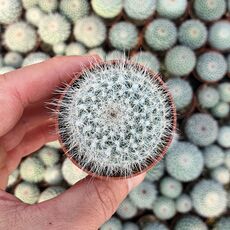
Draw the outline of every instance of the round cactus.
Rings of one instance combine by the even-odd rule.
[[[92,0],[91,3],[93,9],[96,14],[103,18],[110,19],[114,18],[120,14],[122,10],[123,4],[122,0],[115,0],[111,1],[103,0]]]
[[[19,171],[20,170],[16,169],[9,175],[7,186],[7,188],[8,188],[14,185],[17,180],[18,180],[19,175]]]
[[[36,203],[39,197],[40,193],[38,186],[36,184],[32,184],[28,182],[22,182],[16,186],[14,193],[15,196],[23,202],[28,204],[32,204]]]
[[[113,50],[113,51],[108,52],[106,56],[106,61],[115,60],[124,60],[126,59],[125,55],[126,54],[122,52],[117,50]]]
[[[218,84],[218,90],[220,95],[220,99],[224,102],[230,103],[230,84],[229,82],[226,82]]]
[[[165,64],[167,71],[171,74],[175,76],[182,76],[187,75],[194,69],[196,62],[196,57],[193,51],[189,48],[185,46],[178,46],[180,45],[176,46],[167,52],[165,59]]]
[[[51,199],[59,195],[65,191],[66,190],[62,187],[58,186],[53,186],[46,188],[40,195],[38,201],[38,203],[46,201]]]
[[[135,48],[138,44],[138,31],[136,27],[132,23],[128,22],[122,22],[124,21],[117,23],[112,26],[109,32],[109,40],[112,46],[117,49],[122,50],[129,50]]]
[[[222,20],[224,21],[219,21],[213,24],[210,29],[209,33],[209,37],[208,39],[210,46],[221,51],[230,50],[230,22],[226,20]]]
[[[37,38],[35,30],[28,24],[25,22],[21,21],[12,24],[7,27],[4,34],[3,33],[4,42],[8,49],[11,49],[9,50],[19,52],[21,53],[25,53],[31,51],[35,46],[37,42]]]
[[[122,230],[139,230],[139,226],[136,224],[132,222],[125,222],[123,225],[123,226]]]
[[[201,151],[194,145],[188,142],[177,142],[169,149],[167,154],[166,157],[166,168],[169,174],[175,178],[180,181],[185,182],[191,181],[199,177],[199,176],[202,172],[203,167],[204,163],[203,157]]]
[[[162,81],[142,66],[127,62],[119,61],[115,63],[103,63],[95,65],[91,68],[84,71],[80,74],[80,80],[75,79],[60,102],[59,113],[59,133],[65,147],[70,150],[68,154],[79,166],[95,175],[102,176],[120,177],[133,175],[139,171],[136,170],[147,170],[151,164],[155,164],[167,147],[169,138],[171,140],[174,131],[175,119],[174,108],[172,104],[171,97],[166,88],[162,85]],[[78,143],[77,148],[75,143]]]
[[[192,207],[192,201],[190,196],[186,194],[183,194],[179,196],[176,200],[176,210],[180,213],[189,213],[187,212],[191,211]]]
[[[16,21],[20,16],[22,12],[22,6],[21,1],[15,0],[0,0],[0,24],[10,24]]]
[[[142,230],[169,230],[166,226],[158,221],[153,221],[155,222],[150,222],[146,224],[142,227]]]
[[[33,52],[35,53],[31,53],[27,56],[25,58],[23,61],[22,66],[26,66],[39,63],[44,61],[50,58],[49,55],[45,54],[47,53],[39,52]]]
[[[157,5],[156,10],[158,14],[162,17],[165,17],[171,19],[176,19],[182,16],[185,12],[187,8],[187,0],[159,0],[161,1],[157,1]]]
[[[230,173],[228,169],[229,168],[227,168],[224,166],[220,166],[215,168],[211,171],[211,175],[212,179],[213,179],[222,184],[228,184],[230,181]]]
[[[230,149],[228,149],[225,151],[225,155],[224,164],[228,169],[230,172]]]
[[[11,71],[15,70],[15,68],[10,66],[3,66],[5,67],[0,67],[0,74],[4,74]]]
[[[174,102],[176,106],[177,111],[180,111],[184,109],[190,105],[192,101],[193,97],[193,91],[191,86],[189,82],[185,80],[178,78],[174,78],[176,79],[169,79],[166,83],[173,97]]]
[[[94,48],[89,50],[88,53],[90,55],[97,55],[103,60],[105,60],[106,56],[106,54],[103,48],[99,47],[98,48]]]
[[[195,0],[193,4],[193,7],[194,11],[198,18],[199,18],[205,21],[212,21],[220,19],[222,17],[226,10],[226,1],[224,0]]]
[[[51,14],[44,16],[41,20],[39,24],[38,31],[39,34],[41,39],[46,43],[52,45],[62,42],[68,39],[68,38],[70,34],[70,24],[65,18],[65,17],[57,13],[53,14]],[[49,35],[53,34],[52,35],[52,36]]]
[[[88,15],[89,11],[89,2],[85,0],[61,0],[60,5],[59,3],[60,12],[64,15],[70,20],[73,22],[75,22],[79,19],[87,15]]]
[[[59,141],[57,139],[56,141],[52,141],[45,144],[45,146],[53,148],[58,150],[61,149],[61,146]]]
[[[32,7],[33,7],[37,5],[39,0],[21,0],[23,7],[27,10]]]
[[[23,180],[33,183],[41,182],[43,180],[44,176],[45,168],[43,163],[38,158],[34,157],[28,157],[21,163],[20,168],[20,174]]]
[[[228,230],[230,225],[230,217],[221,217],[216,223],[213,229],[214,230]]]
[[[0,54],[0,67],[4,66],[3,65],[3,58]]]
[[[224,163],[224,153],[222,149],[217,145],[210,145],[206,147],[205,146],[203,153],[205,166],[209,169],[211,169],[219,166]]]
[[[13,66],[11,67],[17,68],[21,66],[23,59],[22,55],[16,52],[9,52],[4,56],[4,60],[3,58],[4,65],[9,66]]]
[[[39,6],[44,12],[49,13],[56,11],[58,7],[58,0],[39,0],[38,3]]]
[[[208,109],[213,107],[219,102],[220,96],[219,92],[218,91],[215,87],[206,85],[203,85],[198,91],[197,96],[198,102],[201,107],[202,108],[206,108]]]
[[[151,181],[151,182],[159,180],[164,174],[165,169],[164,171],[165,166],[163,158],[161,161],[157,163],[154,167],[149,170],[146,175],[145,178],[147,181]]]
[[[134,0],[124,0],[124,10],[127,16],[132,19],[140,21],[143,21],[147,19],[154,14],[156,6],[156,0],[148,0],[144,1]]]
[[[153,54],[149,52],[140,52],[136,53],[136,54],[132,56],[131,61],[133,61],[142,65],[154,71],[154,72],[158,72],[160,68],[160,63],[156,56]]]
[[[132,218],[136,215],[138,210],[137,208],[129,198],[126,198],[119,206],[116,212],[122,219],[128,219]]]
[[[195,185],[191,193],[191,196],[195,210],[198,214],[204,217],[216,217],[220,215],[226,210],[227,204],[227,194],[222,185],[217,182],[213,180],[209,180],[203,179]]]
[[[202,230],[208,230],[208,228],[206,224],[202,221],[202,219],[196,216],[192,215],[188,215],[183,217],[177,221],[174,229],[177,230],[193,230],[197,229]]]
[[[65,51],[65,55],[69,56],[70,55],[82,55],[86,53],[86,49],[85,48],[81,43],[73,42],[71,43],[70,43],[66,46]]]
[[[57,55],[62,55],[66,52],[65,51],[67,45],[63,42],[59,42],[61,43],[54,44],[52,48],[54,53]]]
[[[185,128],[185,133],[190,141],[199,146],[207,146],[211,144],[217,139],[218,131],[218,126],[216,121],[213,117],[208,114],[199,113],[195,113],[186,121]]]
[[[115,217],[112,217],[100,227],[100,230],[122,230],[122,224],[120,220],[119,219]]]
[[[228,67],[227,71],[230,77],[230,55],[229,53],[226,59]]]
[[[130,192],[129,196],[134,205],[141,209],[151,209],[152,205],[155,201],[157,193],[157,191],[155,185],[149,182],[145,181],[143,182],[133,190]]]
[[[57,149],[52,148],[47,146],[44,146],[43,148],[38,151],[38,156],[41,161],[47,166],[53,166],[59,161],[60,157],[60,156]]]
[[[181,193],[183,188],[181,182],[171,177],[168,177],[168,176],[161,179],[160,184],[160,191],[162,194],[163,195],[170,198],[177,198]]]
[[[50,185],[57,185],[61,183],[63,179],[62,173],[61,170],[61,166],[59,165],[54,165],[56,166],[51,166],[47,167],[44,173],[44,181],[48,183]]]
[[[61,167],[62,174],[66,182],[70,185],[72,185],[76,183],[81,180],[87,176],[87,174],[78,168],[67,158],[66,158],[63,163],[62,168]]]
[[[218,144],[223,147],[226,148],[230,148],[230,126],[224,126],[220,128],[219,131],[217,139]]]
[[[220,102],[214,106],[211,110],[212,115],[215,117],[220,118],[224,118],[229,116],[230,109],[230,105],[226,102]]]
[[[43,11],[38,7],[35,6],[35,7],[30,8],[26,11],[25,16],[27,21],[31,24],[37,27],[38,27],[39,23],[41,20],[45,15]]]
[[[99,17],[93,16],[89,16],[77,20],[75,23],[74,30],[73,32],[76,39],[78,41],[84,44],[86,47],[91,48],[101,45],[105,40],[106,38],[106,28],[104,23]]]
[[[177,38],[177,31],[176,27],[174,23],[167,19],[156,19],[147,25],[144,35],[145,40],[149,47],[157,51],[163,51],[168,49],[173,46],[176,42]]]
[[[170,219],[175,216],[176,212],[175,203],[172,199],[162,196],[159,196],[155,201],[153,204],[153,211],[156,217],[161,220],[166,220]]]
[[[178,37],[179,42],[183,45],[190,47],[192,49],[197,49],[203,46],[207,40],[207,36],[208,34],[206,26],[200,21],[198,20],[191,20],[193,19],[183,22],[179,28]]]

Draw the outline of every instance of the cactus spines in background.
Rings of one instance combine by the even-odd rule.
[[[54,44],[52,48],[54,53],[57,55],[62,55],[66,52],[65,51],[67,45],[63,42],[59,42],[61,43]]]
[[[40,8],[35,6],[36,7],[29,8],[26,12],[25,16],[27,21],[31,24],[37,27],[39,26],[39,23],[41,19],[45,16],[45,14]]]
[[[51,14],[44,16],[41,20],[39,24],[38,31],[39,34],[41,39],[46,43],[51,45],[55,45],[56,44],[64,41],[67,40],[70,34],[70,24],[66,19],[65,17],[58,13],[54,13],[56,14]],[[52,35],[52,36],[49,35],[53,34]]]
[[[59,161],[60,157],[60,156],[57,149],[51,147],[45,146],[43,148],[38,151],[38,158],[42,161],[44,165],[49,166],[53,166]]]
[[[132,218],[137,214],[138,210],[137,208],[129,198],[126,198],[119,206],[116,212],[122,219],[128,219]]]
[[[195,0],[193,4],[193,8],[196,15],[196,16],[202,20],[207,21],[212,21],[220,19],[222,17],[226,10],[226,1],[224,0]]]
[[[182,16],[185,12],[187,8],[187,4],[188,4],[187,0],[158,0],[157,3],[156,10],[158,14],[162,17],[165,17],[171,19],[176,19]]]
[[[220,95],[220,99],[224,102],[230,103],[230,84],[229,82],[226,82],[218,84],[218,91]]]
[[[58,0],[39,0],[38,3],[39,6],[44,12],[49,13],[56,11],[58,7]]]
[[[15,22],[20,16],[22,12],[22,6],[21,1],[15,0],[0,0],[0,24],[9,24]]]
[[[228,169],[230,172],[230,149],[228,149],[225,151],[225,155],[224,164]]]
[[[229,183],[230,181],[230,173],[227,167],[223,166],[220,166],[215,168],[211,171],[211,175],[212,179],[213,179],[220,183],[224,185]]]
[[[145,39],[145,40],[148,46],[154,50],[158,51],[162,51],[166,50],[170,48],[176,43],[177,37],[177,29],[174,23],[171,21],[167,19],[156,19],[147,25],[144,35]]]
[[[219,145],[225,148],[230,148],[230,126],[225,125],[227,126],[223,126],[219,129],[218,138],[217,136],[217,141]]]
[[[13,186],[18,179],[19,175],[19,171],[20,170],[16,169],[9,175],[7,186],[8,187],[9,187]]]
[[[37,41],[37,37],[36,32],[33,27],[32,27],[27,23],[23,21],[21,21],[9,25],[6,29],[3,35],[4,41],[4,43],[9,50],[18,52],[23,53],[29,52],[30,51],[34,48],[35,48]]]
[[[165,162],[163,158],[160,162],[159,162],[152,168],[147,172],[145,178],[147,181],[151,181],[151,182],[159,180],[164,174],[165,170],[164,171],[165,167],[165,163],[163,162]]]
[[[130,192],[129,197],[131,201],[132,201],[134,205],[141,209],[151,209],[153,203],[155,202],[157,194],[156,186],[153,184],[147,181],[143,181],[143,182]]]
[[[166,168],[169,174],[175,178],[180,181],[185,182],[191,181],[199,177],[202,172],[204,163],[203,157],[201,152],[196,146],[191,143],[187,142],[177,142],[171,147],[170,147],[166,156]]]
[[[207,146],[213,143],[217,139],[218,131],[218,126],[217,122],[211,115],[202,113],[195,113],[186,121],[185,128],[185,133],[189,140],[195,144],[195,145],[202,146]]]
[[[133,63],[118,61],[117,62],[101,63],[95,65],[79,74],[79,79],[74,79],[71,84],[64,93],[62,99],[59,103],[58,119],[59,123],[59,132],[60,138],[64,145],[70,158],[86,171],[98,176],[123,177],[128,176],[132,176],[139,172],[147,169],[157,163],[164,154],[174,134],[175,122],[175,111],[170,94],[161,79],[143,67]]]
[[[10,66],[3,66],[5,67],[0,67],[0,74],[2,74],[15,70],[15,68]]]
[[[131,61],[133,61],[137,63],[141,64],[147,68],[148,68],[156,72],[158,72],[160,69],[160,63],[158,59],[155,55],[150,52],[146,51],[147,52],[139,52],[133,55],[131,59]]]
[[[122,10],[123,4],[122,0],[115,0],[111,1],[103,0],[92,0],[91,3],[93,9],[95,13],[101,17],[106,19],[110,19],[114,18],[120,14]]]
[[[24,58],[22,65],[22,66],[26,66],[39,63],[44,61],[50,58],[51,57],[47,54],[42,52],[33,52],[29,54]]]
[[[114,217],[111,218],[100,227],[100,230],[122,230],[122,223],[118,218]]]
[[[38,203],[46,201],[56,197],[57,196],[64,192],[66,190],[63,187],[59,186],[53,186],[46,188],[40,195],[38,201]]]
[[[171,74],[175,76],[183,76],[187,75],[194,69],[196,62],[196,58],[195,54],[189,47],[178,45],[169,50],[166,54],[165,60],[165,64],[167,71]]]
[[[109,36],[108,36],[110,44],[115,48],[123,51],[124,50],[130,50],[135,48],[138,44],[138,31],[135,25],[129,22],[125,22],[123,21],[118,23],[117,23],[112,26],[109,32]]]
[[[31,8],[32,7],[36,6],[37,5],[39,0],[21,0],[22,2],[23,8],[25,8],[27,10]]]
[[[164,196],[159,196],[155,201],[153,204],[153,211],[157,218],[161,220],[166,220],[170,219],[175,216],[176,212],[175,204],[174,200]]]
[[[130,221],[126,222],[123,224],[123,229],[121,230],[139,230],[139,226],[137,224]]]
[[[134,20],[143,21],[147,19],[153,15],[155,11],[156,7],[156,0],[147,0],[143,1],[135,0],[124,0],[124,10],[127,16],[132,19]]]
[[[175,202],[176,202],[176,210],[180,213],[187,213],[191,211],[192,207],[192,201],[190,196],[186,194],[183,194],[181,195],[177,198]]]
[[[109,52],[108,52],[105,59],[107,60],[105,61],[117,60],[126,59],[125,55],[126,54],[118,50],[114,50]]]
[[[101,47],[97,47],[97,48],[90,49],[87,54],[93,55],[97,55],[103,60],[105,60],[106,56],[106,54],[105,50]]]
[[[178,78],[172,78],[174,79],[169,79],[166,83],[173,97],[173,98],[176,108],[177,111],[180,111],[184,109],[190,105],[192,101],[193,97],[193,90],[189,82],[185,80]]]
[[[4,65],[9,66],[13,66],[11,67],[17,68],[21,66],[23,59],[22,55],[16,52],[9,52],[4,56],[4,60],[3,58]]]
[[[228,230],[230,225],[230,217],[221,217],[215,224],[214,228],[212,229],[215,230]]]
[[[57,185],[61,183],[63,179],[63,176],[61,170],[61,165],[53,165],[55,166],[51,166],[47,167],[44,173],[44,181],[48,183],[50,185]]]
[[[150,222],[145,224],[142,228],[142,230],[169,230],[164,224],[158,221],[153,221],[155,222]]]
[[[86,47],[91,48],[101,45],[105,40],[106,38],[106,27],[102,19],[98,17],[94,16],[86,16],[88,17],[81,18],[76,21],[75,24],[73,32],[75,39],[80,42],[84,44]]]
[[[216,217],[220,215],[226,210],[227,206],[227,194],[222,185],[216,181],[212,180],[203,179],[196,184],[191,192],[191,195],[194,207],[196,212],[200,215],[204,217]]]
[[[217,118],[223,118],[228,117],[230,110],[230,105],[228,103],[224,102],[220,102],[214,106],[211,110],[212,115]]]
[[[174,230],[193,230],[197,229],[202,230],[208,230],[208,228],[206,224],[202,221],[202,219],[197,216],[193,215],[187,215],[185,216],[184,216],[176,222],[176,224]]]
[[[66,46],[65,51],[65,55],[69,56],[70,55],[84,55],[86,53],[86,49],[81,43],[75,42],[71,42],[73,43],[70,43]]]
[[[179,42],[183,45],[190,47],[192,49],[197,49],[203,46],[207,40],[208,32],[206,27],[201,21],[197,20],[191,20],[193,19],[183,22],[179,28],[178,37]]]
[[[83,17],[87,15],[88,15],[89,11],[89,5],[88,1],[84,0],[61,0],[60,4],[59,5],[60,10],[62,14],[63,14],[69,19],[73,22],[74,22]]]
[[[34,184],[27,182],[22,182],[18,184],[15,189],[14,194],[16,197],[25,203],[29,204],[33,204],[37,202],[39,198],[40,192],[38,186],[35,184]]]

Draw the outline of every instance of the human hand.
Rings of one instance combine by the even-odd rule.
[[[129,191],[143,180],[143,175],[138,176],[131,179],[115,180],[100,180],[89,176],[72,187],[59,196],[48,201],[33,205],[24,204],[12,195],[7,193],[3,190],[6,187],[9,174],[17,167],[23,157],[35,151],[48,142],[57,139],[55,132],[52,132],[54,121],[50,116],[44,104],[44,102],[51,98],[53,90],[63,82],[67,82],[73,77],[73,73],[81,71],[82,67],[99,60],[97,57],[81,56],[55,57],[45,62],[29,66],[0,76],[0,102],[1,106],[0,115],[0,219],[0,229],[11,230],[25,230],[29,229],[38,230],[54,229],[57,230],[61,229],[72,230],[79,229],[90,230],[98,229],[104,222],[110,218],[117,208],[120,202],[125,198]]]

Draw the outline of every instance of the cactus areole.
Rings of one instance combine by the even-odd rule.
[[[92,66],[77,75],[63,91],[58,104],[57,114],[59,139],[67,156],[79,167],[90,174],[99,177],[111,177],[116,178],[131,177],[149,169],[162,159],[168,148],[172,140],[176,124],[175,108],[170,94],[166,86],[157,74],[140,65],[125,61],[114,61],[110,62],[103,62]]]

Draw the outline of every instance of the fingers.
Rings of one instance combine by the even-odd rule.
[[[53,90],[63,82],[68,82],[72,78],[74,74],[82,70],[83,67],[88,66],[92,63],[100,60],[95,56],[69,56],[67,57],[56,57],[44,62],[37,64],[25,67],[21,69],[14,71],[10,72],[0,76],[0,102],[1,106],[0,119],[2,121],[0,125],[0,136],[4,135],[7,132],[14,126],[17,121],[21,116],[25,107],[36,102],[48,97],[52,94]]]

